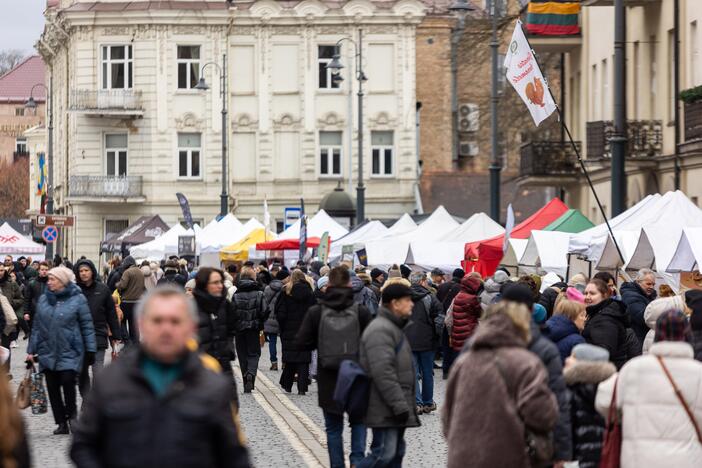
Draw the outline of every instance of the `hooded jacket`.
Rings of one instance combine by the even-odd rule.
[[[452,310],[453,324],[450,335],[451,339],[451,346],[456,352],[462,349],[465,342],[473,333],[478,324],[478,321],[482,313],[482,309],[478,295],[481,284],[479,280],[473,277],[465,276],[461,281],[461,290],[455,297]]]
[[[116,288],[120,293],[122,301],[133,302],[138,301],[145,292],[144,276],[140,268],[136,266],[134,259],[130,256],[127,256],[122,264],[124,267],[121,277],[117,283]]]
[[[569,318],[563,315],[555,315],[546,321],[546,326],[543,330],[543,335],[553,342],[558,348],[561,358],[563,364],[565,360],[570,355],[574,346],[581,343],[586,343],[577,327]]]
[[[233,340],[236,325],[231,303],[226,299],[225,292],[220,296],[214,296],[197,288],[192,291],[197,306],[199,319],[197,332],[200,349],[214,358],[226,369],[231,367],[230,361],[235,360],[235,350]]]
[[[435,322],[438,318],[443,315],[443,309],[441,304],[429,290],[418,284],[411,285],[412,292],[413,308],[412,315],[408,324],[404,330],[413,352],[433,351],[438,346],[439,336],[436,332]]]
[[[351,286],[354,293],[354,302],[364,306],[374,315],[377,313],[378,306],[375,295],[371,289],[367,287],[362,279],[355,275],[351,276]]]
[[[657,357],[662,357],[667,368],[698,423],[702,425],[702,363],[694,360],[692,347],[687,342],[656,342],[651,346],[649,354],[632,359],[618,373],[616,407],[621,411],[622,423],[621,468],[655,467],[698,468],[702,459],[702,445],[698,440],[694,427],[661,367]],[[597,411],[606,418],[612,398],[613,389],[617,376],[613,376],[599,385],[595,402]]]
[[[573,460],[578,460],[580,468],[597,468],[599,464],[605,429],[605,419],[595,410],[595,401],[598,384],[616,373],[614,365],[608,362],[596,362],[579,360],[564,370],[564,379],[570,391],[571,398],[570,402],[571,412],[573,450]]]
[[[48,369],[56,371],[71,370],[80,373],[84,356],[86,352],[96,353],[97,349],[94,329],[90,311],[86,299],[77,285],[71,283],[57,293],[48,290],[40,299],[37,308],[27,350],[27,354],[34,354],[38,355],[40,370]]]
[[[235,313],[236,327],[236,332],[242,332],[246,330],[262,330],[263,324],[266,318],[263,305],[263,292],[261,291],[257,282],[249,279],[241,279],[237,286],[237,290],[233,296],[232,302]]]
[[[312,306],[307,312],[297,336],[297,340],[302,349],[311,351],[318,348],[318,340],[322,305],[338,310],[350,309],[354,306],[353,291],[347,287],[329,287],[323,297],[319,300],[320,304]],[[336,386],[338,371],[333,369],[328,369],[318,366],[317,371],[317,377],[319,405],[324,411],[338,415],[344,413],[333,400],[333,394]],[[358,317],[361,334],[371,321],[372,317],[366,306],[358,305]]]
[[[662,314],[670,310],[675,310],[684,311],[685,305],[684,298],[680,295],[655,299],[648,304],[644,312],[644,319],[646,324],[649,329],[642,344],[643,344],[642,350],[644,354],[648,353],[650,347],[654,342],[656,322]]]
[[[657,294],[654,290],[651,295],[646,294],[639,284],[635,282],[626,282],[620,287],[621,300],[627,307],[627,311],[631,321],[631,327],[634,331],[641,344],[643,344],[647,333],[649,329],[645,322],[644,315],[645,310],[649,303],[657,298]]]
[[[293,284],[289,295],[284,287],[278,299],[275,308],[277,320],[279,325],[282,344],[282,361],[286,363],[307,363],[311,362],[311,352],[299,343],[296,338],[308,311],[316,303],[311,286],[306,281]]]
[[[370,389],[368,407],[365,419],[366,426],[373,428],[397,428],[416,427],[420,425],[415,406],[415,392],[416,378],[411,348],[402,330],[407,323],[406,319],[399,318],[382,305],[376,318],[366,327],[361,337],[360,362],[370,379]],[[402,414],[409,416],[405,419],[400,418]]]
[[[121,331],[114,301],[110,292],[106,285],[98,281],[97,271],[92,261],[86,259],[84,260],[79,260],[74,267],[77,283],[86,299],[90,310],[95,332],[96,341],[98,349],[106,349],[108,346],[108,327],[112,334],[112,339],[117,340],[121,340]],[[93,282],[88,286],[80,280],[79,270],[81,266],[88,266],[91,270],[93,274]]]
[[[282,281],[274,278],[265,288],[263,297],[264,305],[264,309],[268,315],[268,317],[264,324],[264,333],[279,334],[279,325],[275,314],[276,302],[283,287]]]
[[[442,428],[448,444],[448,468],[464,468],[470,460],[470,466],[491,467],[530,468],[524,439],[525,425],[541,434],[550,432],[558,417],[557,401],[547,385],[547,372],[537,356],[527,350],[525,342],[508,316],[497,314],[485,320],[477,330],[468,352],[464,353],[454,362],[447,386],[442,415]],[[500,363],[500,369],[495,362],[496,357]]]
[[[587,343],[602,347],[608,350],[610,354],[610,360],[619,370],[628,359],[626,335],[630,322],[626,304],[614,299],[606,299],[598,304],[586,307],[587,319],[583,332],[583,336]]]
[[[494,302],[496,297],[500,294],[500,290],[504,283],[500,283],[496,282],[493,278],[488,278],[484,284],[484,291],[480,295],[480,299],[482,304],[485,309]]]

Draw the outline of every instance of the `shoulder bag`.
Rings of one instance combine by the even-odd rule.
[[[687,414],[696,432],[697,437],[699,442],[702,444],[702,434],[698,425],[690,408],[680,390],[676,384],[664,363],[664,362],[661,356],[656,356],[666,376],[671,384],[676,395]]]
[[[618,468],[620,464],[622,437],[622,431],[621,422],[618,416],[616,404],[617,395],[618,377],[617,377],[614,384],[614,388],[606,422],[605,432],[599,468]]]

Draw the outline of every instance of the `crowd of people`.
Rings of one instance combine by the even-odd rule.
[[[448,466],[568,466],[596,467],[607,455],[608,432],[619,422],[623,434],[621,466],[696,466],[702,455],[702,291],[691,290],[676,295],[662,286],[658,297],[655,272],[644,269],[618,287],[616,278],[603,271],[590,278],[578,273],[566,281],[551,274],[513,276],[504,268],[488,278],[456,268],[450,276],[438,268],[428,273],[402,264],[385,269],[299,262],[291,268],[268,262],[197,268],[176,256],[160,263],[115,258],[101,276],[91,260],[41,262],[8,256],[0,267],[0,326],[7,378],[0,379],[0,428],[12,436],[0,438],[0,467],[29,467],[29,444],[8,385],[11,353],[20,339],[28,340],[26,365],[43,373],[57,435],[72,434],[71,457],[77,466],[249,466],[250,462],[238,416],[241,402],[231,362],[238,360],[244,393],[254,393],[260,365],[279,372],[282,391],[306,395],[315,384],[324,419],[330,467],[346,467],[343,436],[345,419],[352,430],[347,462],[354,467],[401,466],[406,451],[405,432],[421,425],[422,417],[439,411],[448,447]],[[434,376],[437,369],[448,386],[440,408],[434,398]],[[268,344],[270,363],[261,363],[261,349]],[[105,366],[107,351],[112,350],[112,361]]]

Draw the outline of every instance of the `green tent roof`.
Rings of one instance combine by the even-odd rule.
[[[594,224],[577,209],[570,209],[542,230],[547,231],[555,231],[571,233],[578,233],[595,226]]]

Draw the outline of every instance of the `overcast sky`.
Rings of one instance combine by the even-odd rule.
[[[0,49],[4,50],[9,49],[18,49],[27,55],[37,52],[33,48],[34,43],[37,41],[43,29],[44,20],[43,13],[46,4],[46,0],[0,0]]]

